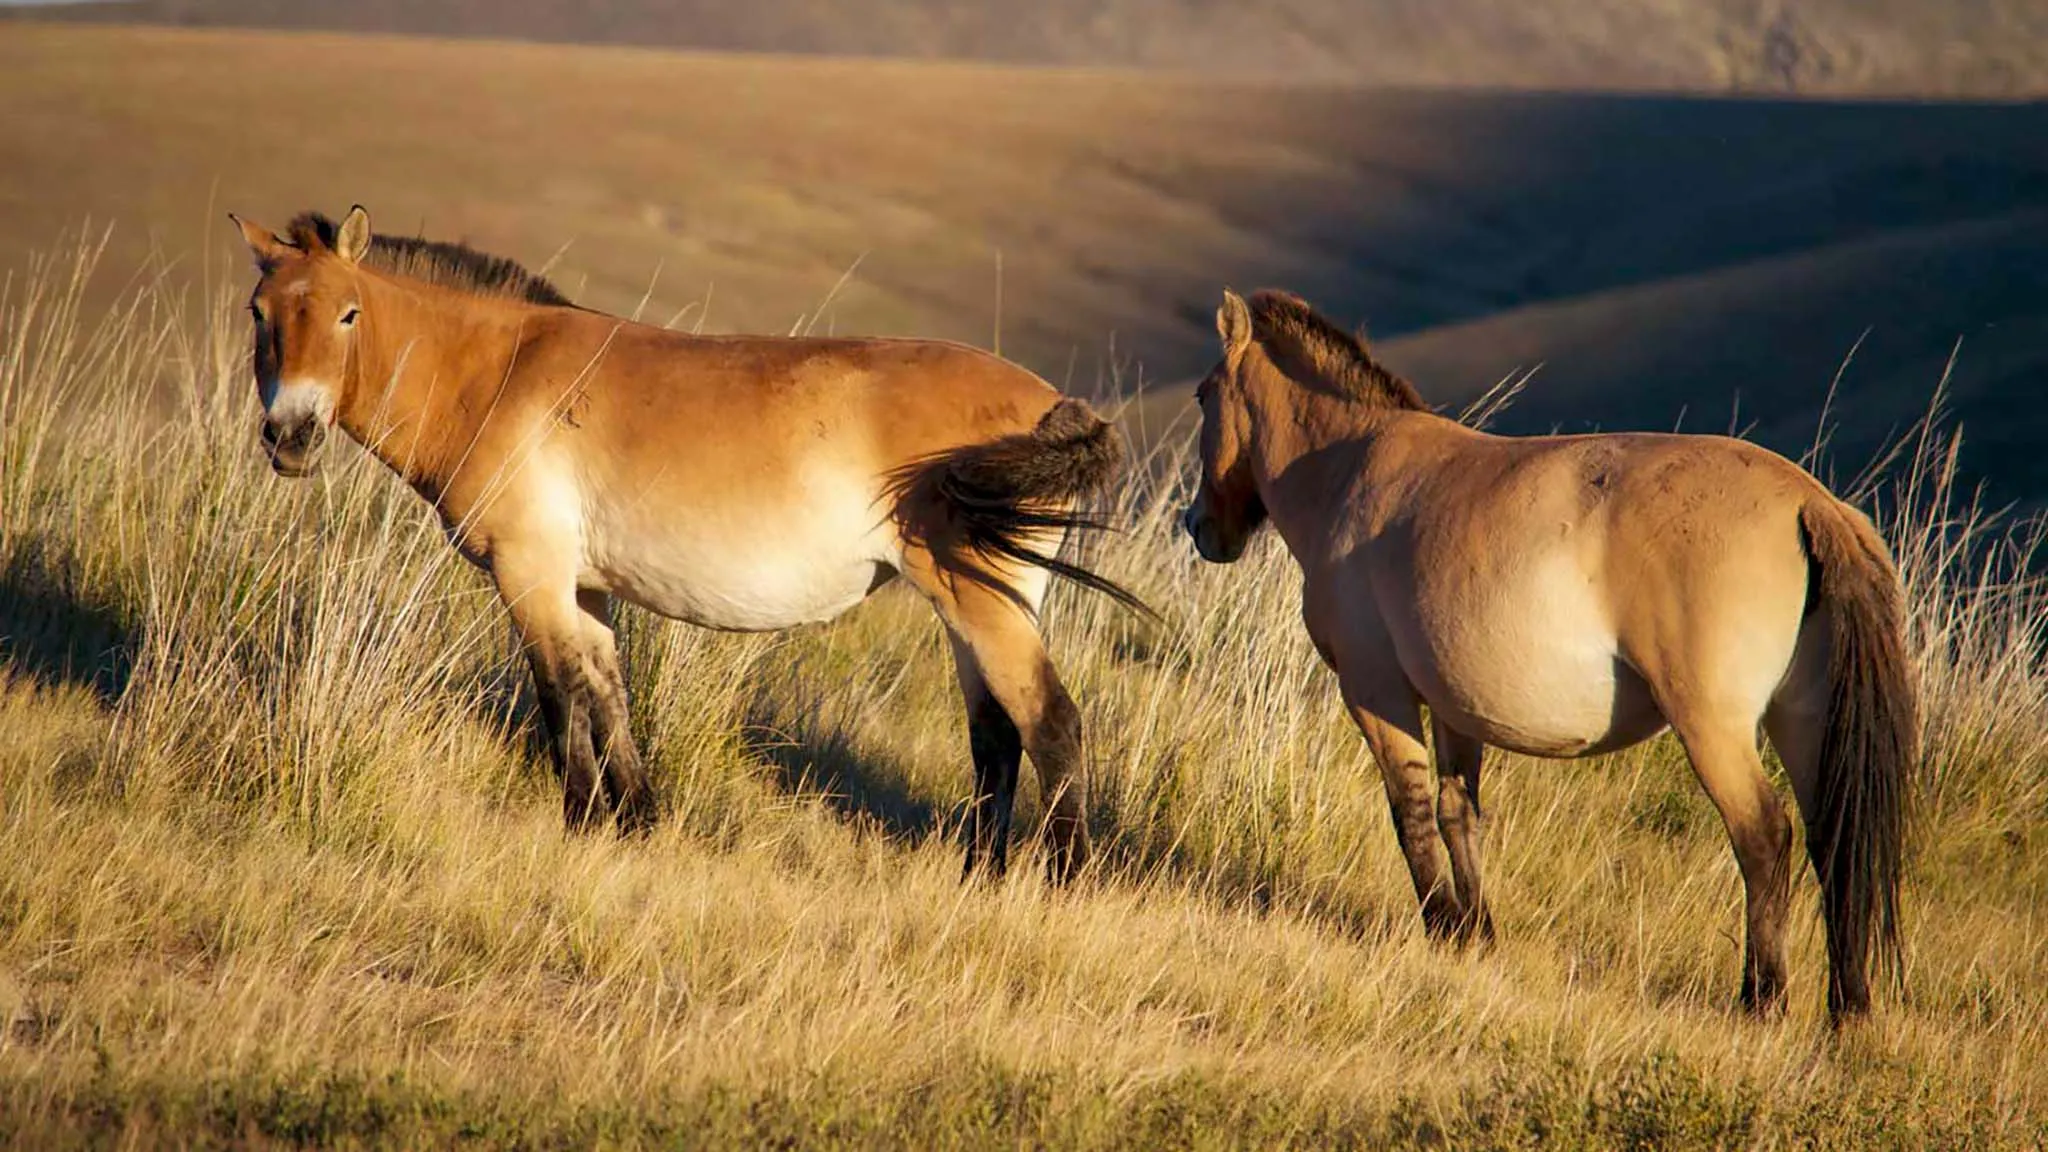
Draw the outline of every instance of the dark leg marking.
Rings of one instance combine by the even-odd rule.
[[[1024,746],[1018,728],[994,696],[983,689],[968,696],[967,709],[970,748],[975,775],[975,793],[967,821],[968,840],[964,875],[970,875],[984,865],[992,878],[1005,875],[1013,809]]]
[[[1086,821],[1087,789],[1083,751],[1082,719],[1079,710],[1047,663],[1043,671],[1044,689],[1043,702],[1030,752],[1040,776],[1041,793],[1048,810],[1046,826],[1048,878],[1054,885],[1064,885],[1072,881],[1086,864],[1090,850]]]
[[[588,619],[586,665],[590,673],[586,678],[591,716],[593,747],[621,835],[641,834],[651,829],[658,816],[654,795],[648,784],[630,725],[629,700],[615,641],[611,630],[608,597],[601,593],[584,591],[578,593],[578,604]]]
[[[1484,745],[1451,730],[1440,722],[1433,722],[1438,777],[1437,829],[1448,851],[1456,895],[1463,914],[1455,932],[1459,942],[1490,943],[1494,938],[1494,924],[1483,894],[1480,852],[1483,822],[1479,798]]]
[[[599,783],[600,775],[591,732],[590,715],[576,670],[546,656],[537,654],[531,660],[543,717],[550,731],[550,744],[555,764],[563,782],[565,824],[574,831],[587,831],[603,815]]]

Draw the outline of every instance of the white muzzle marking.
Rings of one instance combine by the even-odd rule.
[[[294,379],[277,383],[264,398],[265,415],[270,422],[281,427],[292,427],[311,418],[323,427],[331,425],[334,415],[333,391],[324,383],[302,379]]]

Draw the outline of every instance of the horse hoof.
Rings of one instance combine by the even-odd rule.
[[[622,806],[617,814],[616,821],[617,836],[621,839],[645,839],[659,823],[658,809],[651,797],[646,797]]]
[[[1058,846],[1050,853],[1047,863],[1047,882],[1052,887],[1062,889],[1072,887],[1084,869],[1089,853],[1084,842]]]
[[[1495,945],[1497,936],[1493,920],[1489,912],[1484,911],[1477,917],[1468,921],[1462,942],[1464,946],[1477,951],[1488,951]]]
[[[1783,1016],[1786,1012],[1787,1006],[1782,979],[1761,979],[1745,979],[1740,996],[1740,1002],[1745,1014],[1758,1019],[1768,1019]]]
[[[1434,897],[1422,905],[1421,913],[1426,933],[1433,943],[1461,948],[1469,945],[1479,928],[1454,901]]]
[[[989,884],[1000,884],[1007,874],[1007,852],[970,847],[966,854],[960,880],[964,884],[978,881]]]

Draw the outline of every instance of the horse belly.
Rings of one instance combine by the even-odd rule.
[[[1408,674],[1434,712],[1456,730],[1493,745],[1529,755],[1564,758],[1592,755],[1632,745],[1658,733],[1666,725],[1646,682],[1620,656],[1619,641],[1605,611],[1570,562],[1561,557],[1549,565],[1535,565],[1529,581],[1478,603],[1447,627],[1431,629],[1432,637],[1414,636],[1403,646],[1418,654]]]
[[[1527,662],[1519,674],[1464,680],[1455,692],[1440,684],[1437,692],[1423,692],[1435,712],[1456,730],[1496,746],[1528,755],[1556,758],[1589,756],[1630,746],[1659,733],[1667,725],[1643,680],[1615,657],[1554,652]]]
[[[632,531],[607,533],[591,547],[591,582],[663,616],[709,628],[730,631],[772,631],[835,618],[865,598],[888,577],[891,534],[864,502],[837,500],[791,508],[747,512],[725,509],[640,518]]]

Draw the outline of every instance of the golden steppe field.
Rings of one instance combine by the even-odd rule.
[[[2030,105],[1835,104],[1346,90],[1083,71],[712,56],[534,45],[0,24],[0,994],[0,1144],[67,1146],[2035,1147],[2048,1140],[2048,592],[2036,574],[2041,525],[1999,504],[2039,498],[2039,407],[2013,398],[2037,358],[2040,116]],[[469,239],[540,267],[589,304],[707,330],[909,330],[991,344],[1125,415],[1144,456],[1078,556],[1158,607],[1157,623],[1063,587],[1045,625],[1088,723],[1098,860],[1073,890],[1046,889],[1028,843],[1003,884],[960,884],[957,825],[968,782],[965,732],[941,629],[913,595],[889,589],[836,624],[769,636],[716,635],[630,613],[624,627],[636,726],[664,799],[665,820],[645,841],[565,835],[522,667],[496,599],[411,494],[352,452],[312,482],[278,480],[258,453],[242,303],[249,279],[222,212],[267,220],[362,200],[384,227]],[[1741,885],[1719,823],[1670,739],[1588,762],[1488,761],[1488,873],[1502,940],[1472,955],[1426,944],[1374,770],[1299,626],[1292,563],[1272,539],[1234,568],[1201,566],[1172,523],[1186,493],[1185,382],[1209,357],[1208,313],[1223,283],[1286,283],[1391,333],[1386,353],[1454,413],[1499,377],[1547,361],[1501,422],[1726,425],[1733,405],[1767,442],[1801,452],[1845,356],[1821,468],[1882,522],[1905,572],[1928,744],[1911,857],[1905,982],[1865,1024],[1830,1032],[1812,880],[1797,890],[1790,1012],[1763,1022],[1737,1012]],[[1869,299],[1873,316],[1837,340],[1813,301]],[[1961,180],[1862,186],[1857,171],[1933,172]],[[1899,445],[1879,476],[1854,478],[1882,443]]]

